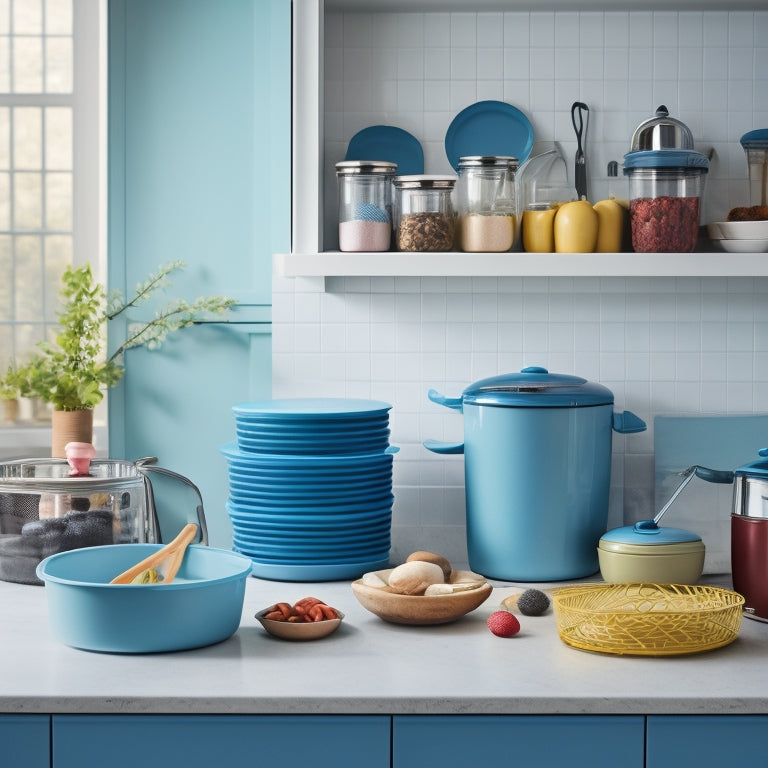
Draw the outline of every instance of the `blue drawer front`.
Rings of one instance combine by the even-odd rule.
[[[699,768],[721,768],[732,765],[744,765],[763,766],[768,765],[768,751],[766,747],[766,735],[768,731],[768,715],[759,715],[681,716],[647,716],[647,768],[679,768],[690,765]]]
[[[498,768],[513,766],[535,766],[539,768],[617,768],[644,768],[644,716],[551,716],[479,715],[472,716],[397,716],[393,724],[393,764],[398,768],[424,768],[427,764],[444,768],[467,768],[471,766],[494,766]]]
[[[109,715],[54,715],[53,720],[53,765],[57,768],[136,768],[140,766],[180,766],[184,768],[215,768],[219,766],[271,766],[282,768],[305,768],[310,765],[332,768],[390,768],[390,718],[385,716],[313,716],[247,715],[243,716]]]
[[[15,768],[50,768],[50,718],[46,715],[0,715],[0,765]]]

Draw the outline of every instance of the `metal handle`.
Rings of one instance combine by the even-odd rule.
[[[154,472],[161,475],[175,479],[192,489],[197,496],[199,502],[196,508],[196,513],[200,534],[200,544],[207,546],[209,542],[207,524],[205,516],[202,495],[198,487],[187,477],[167,469],[154,465],[158,457],[146,457],[136,461],[135,465],[145,480],[145,486],[148,503],[148,507],[152,512],[156,529],[159,533],[160,529],[154,499],[154,490],[150,479],[146,473]]]

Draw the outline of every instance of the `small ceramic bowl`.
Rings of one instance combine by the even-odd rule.
[[[281,621],[265,618],[265,614],[269,612],[271,608],[266,608],[256,614],[257,619],[269,634],[282,639],[296,641],[306,641],[319,639],[327,636],[336,631],[341,624],[344,617],[343,613],[337,610],[338,618],[312,622],[295,622]]]
[[[352,583],[352,590],[361,605],[384,620],[394,623],[412,625],[433,625],[453,622],[479,607],[490,595],[493,588],[482,576],[466,571],[454,571],[451,581],[479,581],[479,585],[473,588],[442,595],[406,595],[395,593],[384,587],[369,586],[360,579]],[[391,569],[374,572],[386,583]]]
[[[631,526],[626,526],[609,531],[599,540],[598,555],[601,574],[605,581],[614,583],[637,582],[695,584],[702,575],[706,546],[697,534],[682,529],[653,526],[650,520]]]
[[[740,239],[746,239],[751,240],[768,238],[768,221],[749,221],[713,222],[708,225],[708,233],[711,239],[725,239],[729,240]]]

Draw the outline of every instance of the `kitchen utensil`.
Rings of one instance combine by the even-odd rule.
[[[731,517],[731,566],[734,589],[745,596],[745,616],[768,622],[768,448],[759,449],[760,459],[735,470],[733,506]]]
[[[166,476],[192,490],[197,500],[195,509],[201,544],[207,544],[208,537],[202,498],[199,489],[188,479],[174,472],[154,465],[156,458],[148,457],[135,462],[104,459],[91,460],[87,476],[70,475],[70,466],[65,459],[24,459],[0,463],[0,580],[40,585],[36,572],[37,564],[48,555],[80,547],[118,543],[154,543],[162,540],[151,474]]]
[[[352,583],[352,590],[356,598],[364,607],[384,620],[393,623],[411,625],[433,625],[453,622],[477,608],[488,599],[492,591],[492,586],[477,574],[465,571],[454,571],[450,582],[469,581],[483,582],[474,588],[443,595],[407,595],[394,593],[385,588],[366,585],[360,578]],[[392,569],[374,571],[385,583]]]
[[[631,139],[631,152],[646,151],[675,150],[694,150],[694,141],[690,129],[682,122],[669,116],[669,111],[665,105],[660,105],[654,116],[640,123],[635,130]]]
[[[747,158],[750,190],[750,205],[755,206],[768,206],[768,128],[752,130],[741,137],[740,142],[745,152]]]
[[[493,100],[487,100],[475,103],[460,111],[453,119],[447,131],[445,139],[445,149],[448,160],[454,170],[458,171],[460,157],[465,156],[510,156],[518,159],[521,164],[529,157],[534,141],[534,130],[529,120],[521,110],[505,102]],[[400,173],[406,173],[401,168]]]
[[[598,555],[602,577],[609,582],[647,582],[693,584],[701,578],[705,557],[705,546],[700,536],[692,532],[678,528],[659,527],[658,522],[694,477],[699,477],[710,482],[732,483],[733,473],[729,471],[718,471],[699,466],[692,466],[680,473],[682,480],[665,504],[652,519],[614,529],[603,535],[598,543]]]
[[[370,161],[377,160],[390,162],[396,164],[399,174],[420,174],[424,172],[424,159],[422,146],[416,137],[410,133],[398,127],[385,125],[375,125],[362,129],[349,140],[345,160]]]
[[[473,383],[457,398],[448,398],[430,389],[429,400],[464,413],[464,441],[456,444],[427,440],[423,446],[437,454],[465,454],[465,480],[467,539],[470,568],[489,577],[515,581],[555,581],[589,576],[598,570],[597,544],[606,529],[610,480],[612,431],[628,434],[645,430],[645,422],[629,411],[613,413],[613,394],[606,388],[576,376],[549,373],[545,368],[533,366],[516,373],[493,377]]]
[[[112,579],[111,584],[138,584],[171,583],[175,577],[181,564],[188,545],[194,540],[198,528],[196,524],[190,523],[185,526],[176,538],[159,550]]]
[[[196,648],[225,640],[238,629],[242,612],[246,580],[251,571],[251,560],[234,552],[197,545],[189,546],[175,581],[148,589],[142,585],[109,583],[115,572],[125,570],[139,558],[148,557],[162,548],[159,544],[119,544],[78,549],[59,553],[44,559],[37,567],[37,576],[45,583],[51,633],[64,644],[80,649],[116,653],[149,653]]]
[[[730,222],[726,221],[724,222],[713,222],[708,225],[708,233],[711,239],[748,240],[764,240],[768,239],[768,221],[740,221]]]
[[[584,102],[574,102],[571,108],[571,113],[572,123],[576,134],[577,146],[575,158],[575,184],[577,199],[585,199],[588,197],[587,192],[587,172],[585,151],[589,116],[589,108]]]
[[[736,592],[712,586],[638,583],[590,584],[558,589],[553,594],[553,606],[560,638],[567,644],[583,650],[615,654],[659,656],[697,653],[727,645],[735,640],[739,632],[744,598]]]
[[[265,614],[269,612],[270,607],[257,612],[256,618],[269,634],[282,639],[294,641],[308,641],[327,637],[338,629],[344,618],[344,614],[337,610],[338,618],[314,622],[295,622],[281,621],[265,618]]]

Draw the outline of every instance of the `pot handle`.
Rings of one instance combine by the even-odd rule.
[[[733,482],[734,478],[734,472],[726,470],[716,470],[696,465],[695,470],[695,475],[700,478],[709,482],[728,484]]]
[[[647,427],[646,423],[632,412],[626,410],[621,413],[613,412],[613,428],[616,432],[624,434],[636,433],[645,431]]]
[[[208,546],[208,535],[207,524],[204,511],[202,495],[198,487],[190,480],[184,476],[167,469],[154,465],[158,457],[146,457],[136,461],[135,464],[139,472],[143,475],[148,499],[148,508],[151,512],[156,530],[160,531],[154,500],[154,493],[151,481],[147,474],[152,472],[175,479],[192,489],[197,496],[199,502],[196,508],[196,512],[200,535],[200,544]]]
[[[463,399],[461,397],[455,398],[450,398],[442,395],[434,389],[430,389],[428,392],[428,398],[433,402],[461,412]]]
[[[424,447],[433,452],[446,455],[453,454],[464,454],[464,442],[454,443],[445,442],[429,439],[423,442]]]

